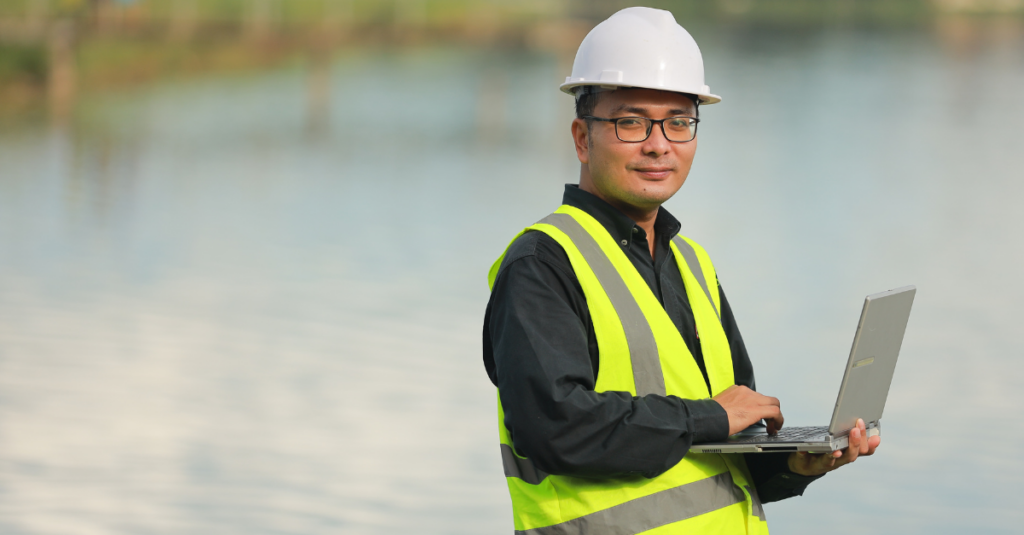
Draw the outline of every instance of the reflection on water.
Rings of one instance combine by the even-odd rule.
[[[510,508],[497,455],[493,397],[478,356],[487,266],[516,231],[552,210],[577,171],[567,132],[571,102],[557,91],[559,59],[545,56],[432,49],[351,54],[313,75],[298,70],[173,84],[92,99],[68,127],[25,126],[0,132],[0,526],[3,533],[503,533],[511,530]],[[1024,408],[1013,374],[1021,372],[1014,326],[1020,320],[1022,240],[1019,125],[1024,121],[1024,48],[1018,35],[975,46],[946,48],[932,36],[885,33],[745,34],[694,30],[705,51],[710,84],[727,100],[704,110],[698,159],[689,182],[669,207],[713,254],[756,362],[760,390],[782,397],[790,423],[826,422],[864,294],[912,282],[920,288],[885,420],[885,443],[879,456],[814,484],[806,497],[766,508],[776,532],[811,533],[821,521],[842,534],[861,529],[838,521],[869,513],[880,533],[1009,531],[1022,517],[1010,500],[1022,465],[1012,448],[1024,431],[1005,429],[1002,440],[962,447],[962,437],[989,434]]]

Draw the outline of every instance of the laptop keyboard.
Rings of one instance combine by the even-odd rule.
[[[758,435],[744,437],[730,438],[728,442],[735,443],[746,443],[755,442],[759,443],[770,442],[824,442],[828,441],[828,431],[826,426],[820,427],[794,427],[784,428],[778,432],[776,436]]]

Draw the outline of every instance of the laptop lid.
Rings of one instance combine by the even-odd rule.
[[[916,286],[906,286],[866,297],[831,422],[828,429],[830,434],[843,435],[856,424],[857,418],[862,418],[867,425],[881,418],[916,291]]]

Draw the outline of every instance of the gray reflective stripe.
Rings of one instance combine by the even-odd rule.
[[[630,353],[630,358],[637,396],[652,394],[666,395],[666,389],[655,337],[647,320],[627,285],[610,260],[592,236],[569,214],[553,213],[538,222],[555,226],[568,236],[579,250],[606,293],[622,324]]]
[[[677,235],[672,240],[679,250],[686,262],[691,272],[694,275],[709,301],[716,314],[721,322],[720,314],[710,292],[698,259],[695,250],[688,242]]]
[[[665,525],[681,521],[745,501],[746,497],[742,489],[734,485],[731,473],[726,472],[715,476],[639,498],[581,517],[555,525],[516,532],[516,535],[633,535]]]
[[[500,443],[502,461],[504,472],[506,477],[516,477],[530,484],[536,485],[543,481],[548,475],[548,474],[536,468],[530,460],[521,458],[515,455],[512,448],[508,445]]]
[[[756,490],[756,488],[751,485],[746,485],[744,486],[751,498],[752,504],[752,514],[757,517],[762,521],[766,521],[766,519],[763,508]]]

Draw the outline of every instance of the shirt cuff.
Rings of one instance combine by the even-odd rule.
[[[795,490],[799,489],[799,494],[802,494],[803,489],[812,482],[823,477],[824,474],[813,476],[806,476],[794,473],[787,469],[787,472],[779,474],[773,479],[778,479],[777,483],[781,488],[785,488],[789,490]]]
[[[793,473],[787,470],[786,472],[777,474],[765,482],[758,486],[758,491],[761,497],[762,503],[767,503],[777,501],[791,497],[802,496],[809,484],[824,476],[823,475],[813,476],[805,476]]]
[[[727,413],[718,402],[711,399],[701,400],[683,400],[693,421],[692,443],[698,443],[725,440],[729,435],[729,422]]]

